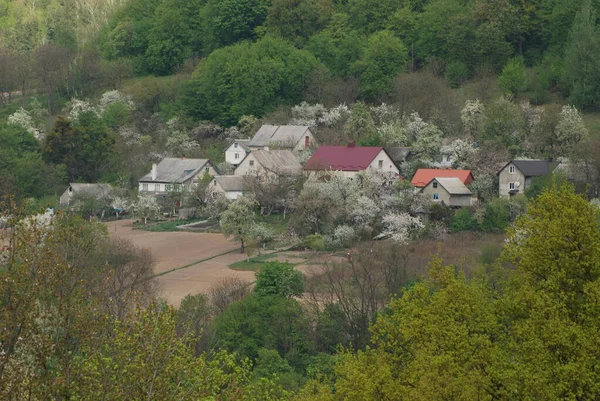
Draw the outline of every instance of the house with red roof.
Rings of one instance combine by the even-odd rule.
[[[395,176],[399,176],[399,171],[392,159],[383,147],[373,147],[357,146],[352,142],[345,146],[330,146],[326,145],[318,148],[304,166],[304,171],[308,173],[324,173],[333,171],[342,173],[343,176],[350,178],[356,176],[359,172],[367,170],[377,172],[386,173]]]
[[[457,178],[466,186],[470,185],[474,178],[470,170],[439,169],[418,169],[411,181],[412,185],[418,188],[425,188],[434,178]]]

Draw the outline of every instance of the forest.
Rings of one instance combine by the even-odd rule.
[[[600,306],[600,0],[0,0],[0,398],[8,400],[83,400],[110,399],[185,400],[594,400],[600,397],[597,338]],[[320,144],[410,147],[415,157],[398,167],[408,181],[419,167],[439,167],[442,157],[451,157],[453,168],[471,170],[476,179],[470,189],[482,202],[476,207],[455,210],[431,205],[431,221],[424,225],[415,216],[427,205],[402,182],[384,188],[372,177],[319,184],[300,177],[273,186],[254,180],[250,199],[205,201],[206,182],[185,197],[202,218],[220,220],[222,232],[245,245],[249,260],[261,242],[336,252],[353,246],[357,255],[348,263],[331,263],[318,278],[305,277],[287,263],[263,262],[252,283],[227,278],[207,292],[188,296],[176,308],[161,299],[151,254],[129,242],[116,241],[96,219],[108,208],[127,206],[139,216],[155,216],[159,206],[137,193],[137,180],[164,157],[209,158],[223,175],[230,171],[223,152],[232,141],[251,137],[262,124],[309,125]],[[487,249],[475,266],[467,261],[450,264],[435,253],[419,279],[407,276],[408,262],[419,240],[442,240],[457,231],[506,236],[501,247]],[[498,199],[498,170],[514,157],[556,160],[573,169],[551,179],[543,177],[522,197]],[[102,204],[87,202],[78,213],[60,213],[52,220],[42,214],[72,182],[104,182],[119,188],[121,196]],[[284,209],[285,227],[270,225],[272,210]],[[178,193],[159,207],[167,210],[184,199]],[[378,232],[392,237],[391,241],[371,241]]]

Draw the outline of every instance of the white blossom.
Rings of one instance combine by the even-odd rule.
[[[134,104],[131,100],[129,96],[122,93],[117,90],[111,90],[103,93],[99,102],[100,109],[103,111],[111,104],[116,103],[122,103],[126,105],[130,109],[134,109]]]
[[[98,116],[100,115],[99,110],[94,106],[90,103],[89,99],[82,100],[76,98],[72,98],[70,102],[68,103],[66,107],[69,111],[68,115],[70,120],[75,122],[78,121],[80,115],[87,112],[92,112]]]
[[[337,247],[347,247],[352,245],[356,239],[356,235],[355,230],[351,227],[347,225],[341,225],[336,228],[332,236],[333,241],[333,245]]]
[[[354,225],[362,231],[366,231],[370,232],[373,228],[371,227],[380,211],[380,207],[370,198],[365,196],[360,196],[354,203],[350,213],[350,217]]]
[[[472,142],[467,140],[457,139],[447,145],[442,147],[441,150],[442,155],[448,156],[450,160],[451,166],[458,169],[464,169],[468,168],[468,161],[470,158],[477,150]]]
[[[483,131],[485,115],[485,107],[477,98],[475,101],[467,100],[464,107],[461,111],[461,119],[463,126],[464,133],[470,137],[477,138]]]
[[[289,122],[294,125],[304,125],[312,127],[317,127],[319,120],[327,110],[322,104],[316,104],[312,105],[306,102],[303,102],[299,105],[293,106],[291,110],[292,114],[292,120]]]
[[[340,123],[344,123],[351,115],[351,111],[349,107],[345,104],[340,104],[326,112],[322,115],[318,122],[326,127],[331,127],[335,125]]]
[[[21,107],[15,113],[11,114],[8,118],[8,124],[17,126],[21,127],[26,130],[33,135],[39,140],[43,139],[42,136],[42,132],[35,127],[35,123],[33,118],[28,111]]]
[[[393,123],[399,121],[401,117],[398,110],[394,107],[383,102],[380,106],[374,106],[370,107],[371,113],[375,120],[376,124],[388,124]]]
[[[563,145],[573,145],[577,143],[588,134],[588,132],[582,117],[580,113],[575,106],[564,105],[562,109],[556,129],[556,136],[559,143]]]
[[[131,208],[134,213],[144,218],[146,223],[148,218],[152,218],[157,216],[160,210],[159,205],[155,197],[141,194],[136,201],[131,203]]]
[[[184,156],[190,151],[195,150],[199,148],[199,144],[197,142],[190,140],[188,134],[182,131],[175,131],[167,138],[166,145],[167,150],[175,156]]]
[[[407,146],[411,143],[408,138],[406,128],[399,122],[395,121],[388,123],[384,123],[377,128],[378,135],[384,144],[392,146]]]
[[[419,218],[410,216],[408,213],[399,213],[395,214],[389,214],[383,217],[383,221],[385,228],[383,235],[388,236],[396,243],[404,245],[408,243],[411,234],[423,229],[424,225]]]

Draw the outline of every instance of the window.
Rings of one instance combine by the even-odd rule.
[[[514,174],[515,172],[515,166],[511,165],[510,167],[509,165],[509,172],[510,174]]]
[[[173,185],[171,184],[166,184],[165,188],[166,192],[170,192],[173,191]]]
[[[238,159],[239,159],[239,153],[235,153],[235,157],[233,158]]]
[[[186,176],[191,174],[195,171],[192,169],[190,170],[184,170],[184,176]]]
[[[206,167],[205,170],[205,174],[209,174],[209,167]]]
[[[515,188],[515,183],[511,183],[513,182],[509,183],[509,188],[510,190],[514,190]]]
[[[254,160],[250,160],[249,162],[249,166],[252,166],[250,167],[254,166]]]
[[[238,148],[238,143],[234,143],[234,148],[238,149],[236,148]]]
[[[435,200],[439,200],[439,194],[435,193],[433,195],[433,199]]]
[[[383,160],[379,160],[378,163],[378,168],[381,168],[379,169],[383,168]]]
[[[434,181],[433,184],[433,188],[438,188],[438,182]]]
[[[142,184],[142,190],[144,191],[148,191],[148,184],[146,183],[144,184]]]
[[[160,184],[155,184],[154,186],[154,190],[155,192],[159,192],[160,190]]]
[[[307,134],[307,136],[305,136],[305,147],[309,147],[310,145],[310,138]]]

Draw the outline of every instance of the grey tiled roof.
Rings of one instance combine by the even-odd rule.
[[[507,166],[511,163],[515,165],[526,177],[541,176],[546,175],[553,172],[556,167],[558,166],[559,162],[555,162],[544,160],[513,160],[503,167],[501,171]]]
[[[157,166],[157,175],[155,180],[152,180],[152,171],[138,180],[141,182],[152,182],[175,183],[183,183],[196,175],[203,167],[208,167],[207,163],[210,163],[208,159],[197,159],[175,158],[164,158]]]
[[[113,191],[113,187],[109,184],[101,183],[70,183],[70,188],[72,189],[73,195],[89,195],[87,196],[108,195]]]
[[[259,163],[266,169],[277,174],[283,174],[298,173],[301,171],[302,167],[296,156],[289,150],[257,150],[251,152]]]
[[[249,147],[259,147],[268,146],[273,144],[277,144],[281,146],[286,146],[293,147],[306,133],[310,128],[307,126],[302,126],[284,125],[280,126],[268,125],[263,125],[256,133],[249,143]]]
[[[216,176],[215,178],[216,182],[220,185],[223,190],[228,191],[244,191],[244,176],[236,176],[232,175],[230,176]]]
[[[459,178],[453,177],[436,177],[435,179],[449,194],[454,195],[472,195],[471,191],[467,188]]]

